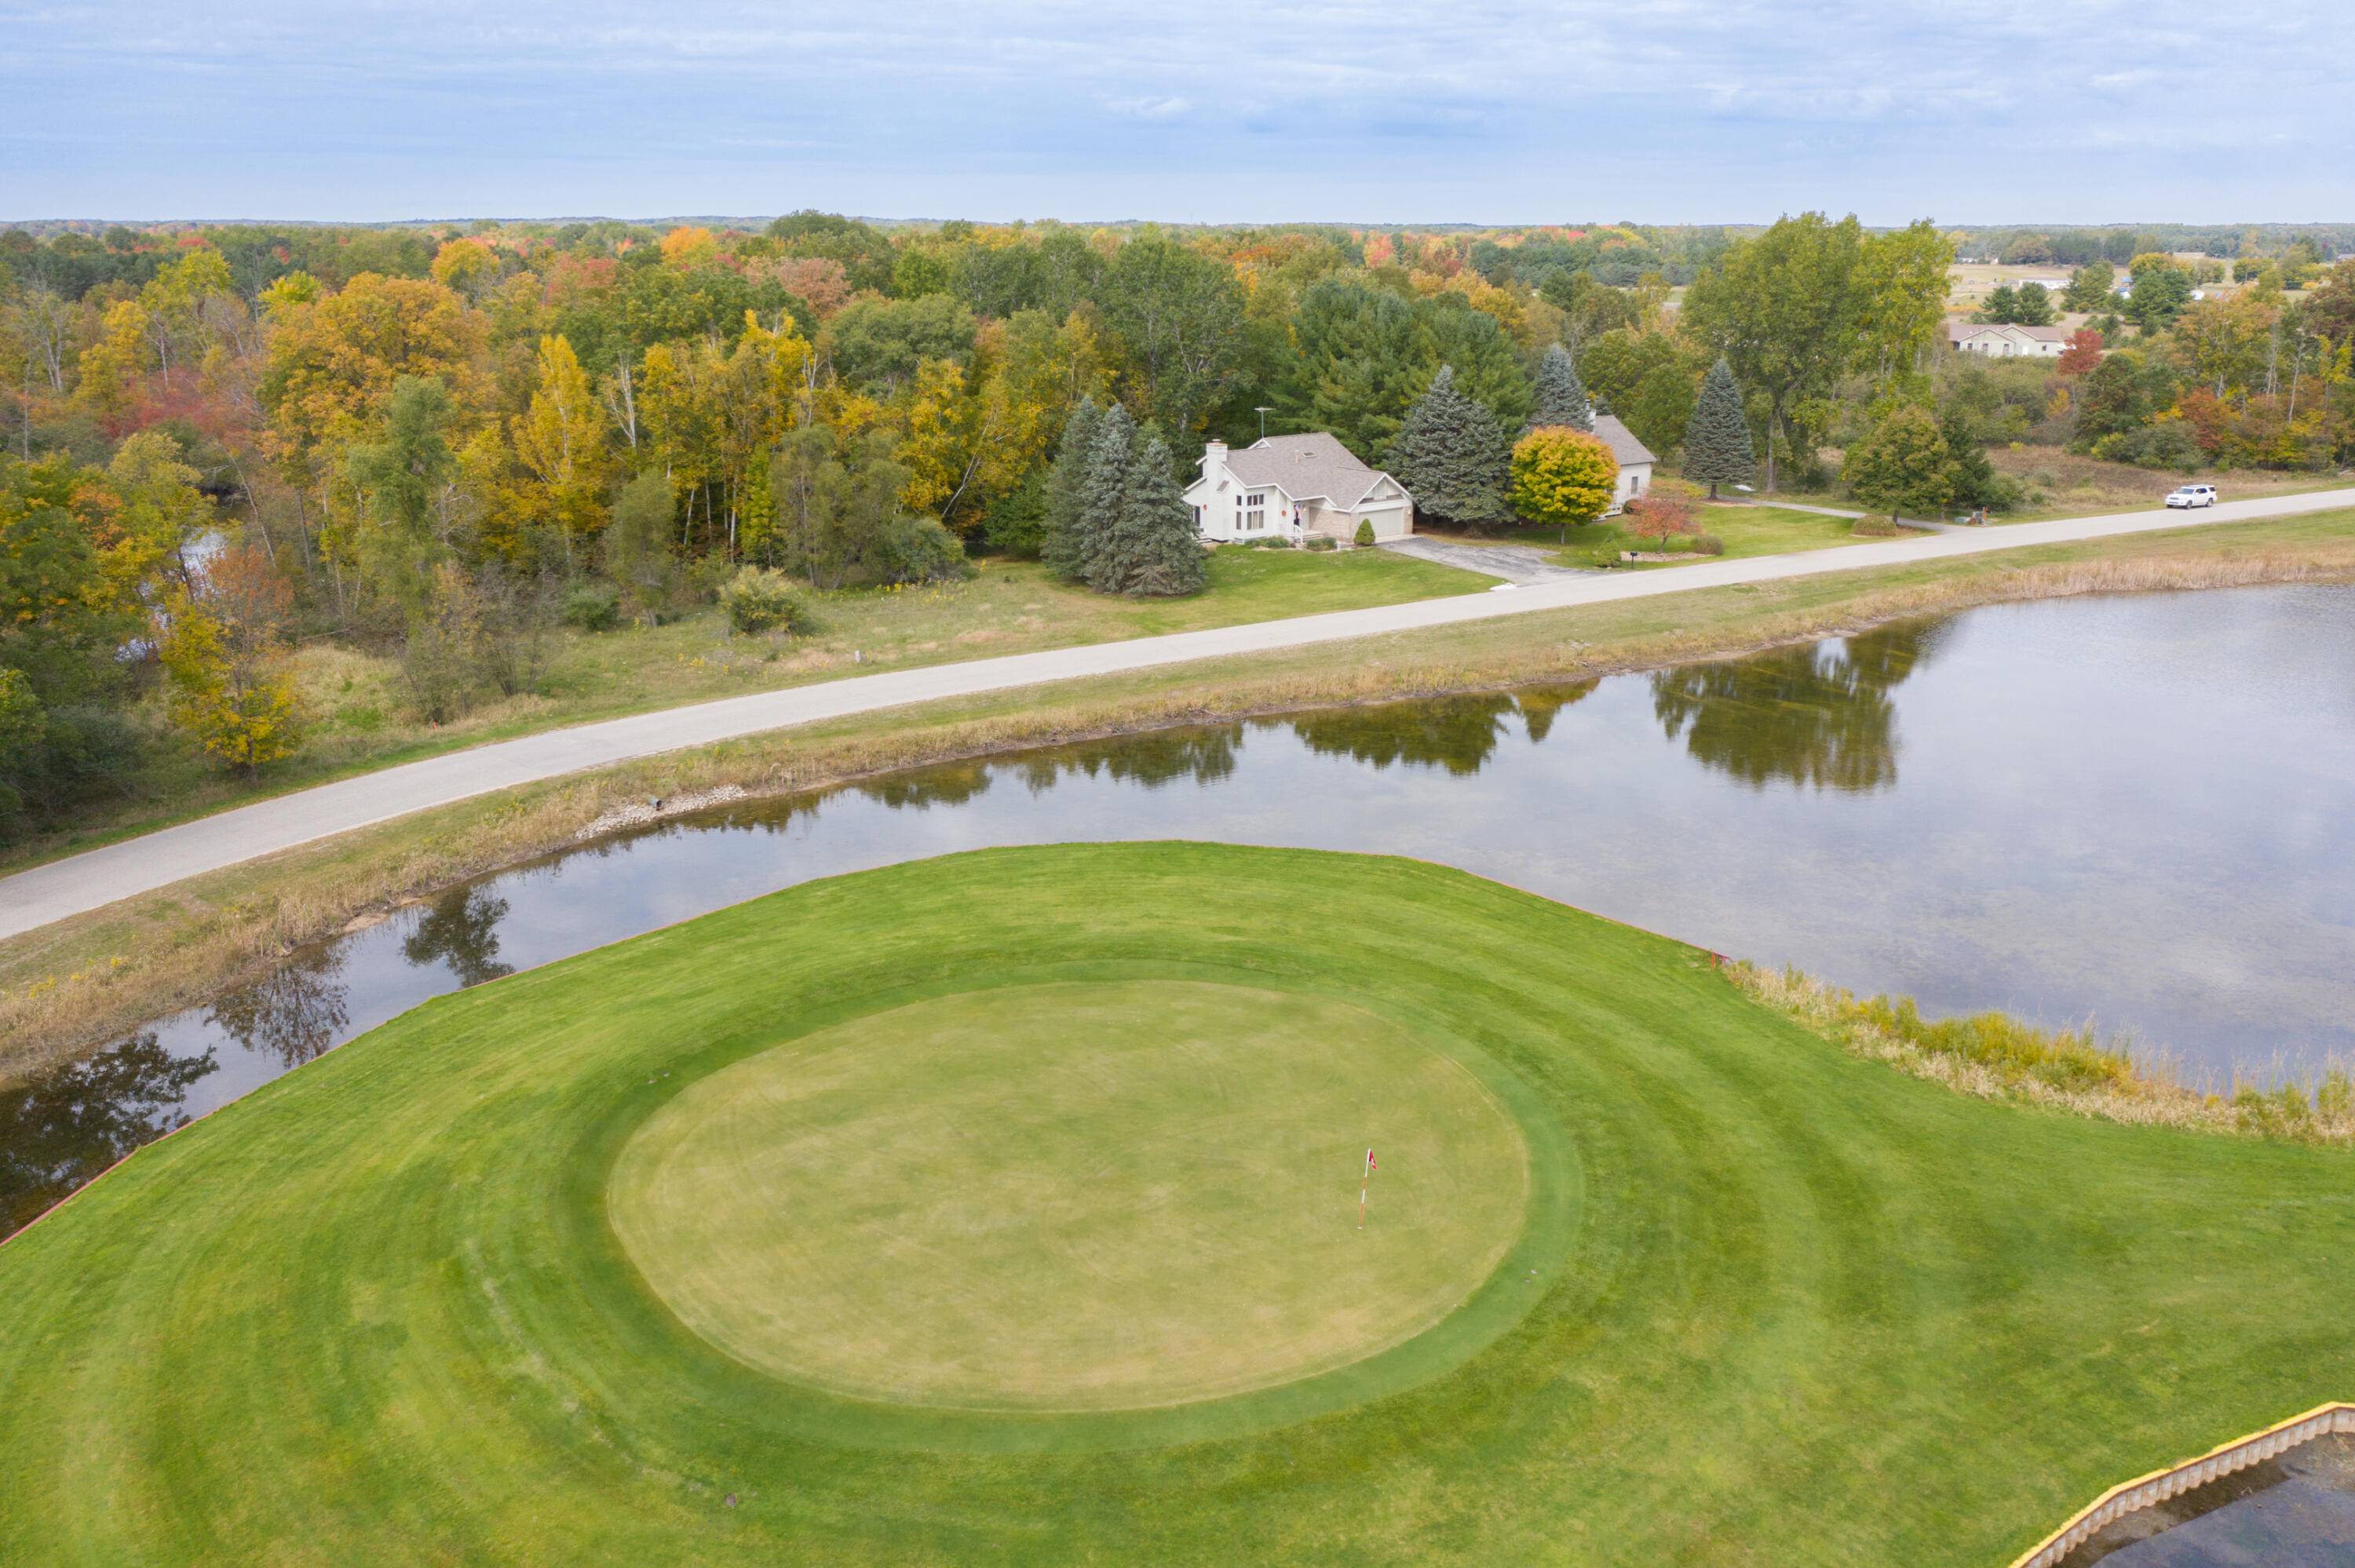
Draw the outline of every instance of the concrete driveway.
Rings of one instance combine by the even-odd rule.
[[[1260,654],[1327,642],[1607,602],[2185,527],[2222,524],[2326,511],[2355,504],[2355,488],[2220,504],[2192,517],[2163,509],[1972,529],[1772,556],[1708,561],[1657,572],[1571,572],[1496,591],[846,678],[555,730],[389,768],[243,806],[0,878],[0,938],[190,877],[422,810],[581,770],[826,719],[912,704],[1228,656]]]
[[[1498,578],[1514,584],[1530,584],[1593,575],[1592,569],[1567,568],[1554,564],[1544,551],[1528,546],[1506,544],[1474,545],[1419,535],[1383,542],[1379,547],[1397,554]]]

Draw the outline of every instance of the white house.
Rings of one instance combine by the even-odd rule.
[[[1950,345],[1955,351],[1993,357],[2020,356],[2036,357],[2058,357],[2066,350],[2069,330],[2059,326],[2030,326],[2005,323],[1981,323],[1950,321],[1947,324]]]
[[[1245,541],[1279,535],[1298,542],[1309,534],[1325,534],[1345,541],[1353,540],[1361,523],[1369,523],[1378,541],[1404,537],[1413,532],[1413,500],[1395,479],[1361,462],[1328,432],[1267,437],[1246,448],[1231,451],[1222,440],[1207,442],[1199,477],[1184,493],[1203,538],[1213,542]]]
[[[1614,515],[1623,511],[1627,502],[1644,493],[1650,486],[1656,457],[1617,417],[1597,411],[1593,418],[1593,433],[1607,444],[1620,467],[1614,501],[1604,515]]]

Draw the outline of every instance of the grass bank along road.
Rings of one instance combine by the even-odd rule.
[[[245,806],[0,878],[0,939],[226,866],[428,808],[604,765],[826,719],[932,700],[1576,606],[2167,529],[2328,511],[2355,501],[2354,489],[2217,505],[2198,514],[2156,509],[1752,558],[1711,561],[1670,571],[1602,575],[1509,589],[921,668],[736,697],[545,733],[405,765]]]

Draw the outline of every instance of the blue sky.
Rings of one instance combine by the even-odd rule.
[[[810,206],[876,216],[1401,222],[1753,221],[1810,207],[1857,212],[1869,222],[2250,221],[2355,218],[2355,3],[2278,0],[2246,8],[2169,0],[1657,0],[1217,5],[917,0],[826,5],[576,0],[46,4],[0,1],[0,217],[368,218],[767,213]]]

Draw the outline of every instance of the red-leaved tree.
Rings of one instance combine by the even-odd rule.
[[[2057,369],[2062,375],[2075,376],[2089,373],[2100,363],[2105,346],[2104,335],[2093,327],[2081,327],[2067,339],[2066,345],[2057,363]]]
[[[1636,535],[1655,541],[1657,547],[1664,552],[1670,539],[1691,531],[1696,499],[1689,490],[1673,481],[1662,481],[1646,495],[1629,500],[1625,509]]]

